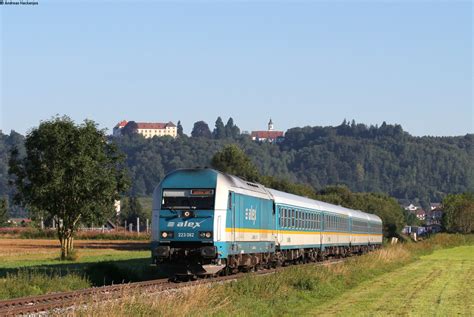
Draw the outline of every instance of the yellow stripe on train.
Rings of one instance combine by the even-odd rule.
[[[317,232],[311,231],[304,231],[282,230],[259,229],[245,228],[226,228],[226,232],[247,233],[261,233],[263,234],[268,233],[272,234],[276,233],[281,234],[313,234],[336,235],[347,235],[370,236],[382,236],[382,234],[374,233],[360,233],[338,232],[333,232],[315,231]]]

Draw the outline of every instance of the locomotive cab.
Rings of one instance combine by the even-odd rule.
[[[217,249],[214,244],[215,232],[216,194],[216,174],[209,170],[203,169],[199,170],[182,170],[178,173],[173,173],[167,176],[159,186],[155,189],[153,205],[152,256],[154,264],[168,264],[174,275],[199,275],[214,274],[222,268],[218,259]]]

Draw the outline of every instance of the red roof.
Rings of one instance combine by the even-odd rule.
[[[136,122],[138,130],[139,129],[164,129],[167,127],[176,127],[176,125],[170,121],[171,122],[165,123],[152,123],[140,122]],[[126,126],[129,122],[125,120],[124,120],[120,122],[114,127],[118,128],[122,128]]]
[[[176,127],[172,122],[164,123],[153,123],[137,122],[138,129],[164,129],[167,127]]]
[[[123,120],[122,121],[118,123],[115,127],[123,128],[128,122],[129,121]]]
[[[284,136],[284,132],[282,131],[252,131],[251,136],[252,138],[265,139],[277,139],[278,137],[282,137]]]

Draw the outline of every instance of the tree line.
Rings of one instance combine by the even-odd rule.
[[[126,156],[125,162],[132,180],[131,191],[135,196],[149,196],[166,173],[178,168],[202,166],[209,166],[214,154],[228,144],[235,144],[245,152],[255,165],[259,173],[309,185],[314,188],[321,189],[330,185],[343,185],[355,192],[382,192],[401,200],[415,200],[426,208],[430,202],[439,202],[448,194],[474,191],[474,149],[474,134],[456,137],[415,137],[404,131],[400,125],[391,125],[384,123],[379,126],[370,126],[345,120],[337,127],[313,127],[293,128],[288,130],[283,141],[277,144],[260,143],[252,141],[249,135],[242,134],[232,118],[227,119],[226,125],[220,116],[216,121],[212,132],[206,122],[202,121],[195,122],[191,136],[184,135],[180,122],[178,126],[179,133],[176,139],[169,137],[156,137],[147,139],[136,133],[126,133],[120,138],[109,138]],[[8,153],[12,146],[22,148],[24,137],[13,131],[10,135],[0,134],[0,196],[11,195],[13,190],[8,184]]]
[[[398,125],[391,125],[384,123],[380,126],[368,126],[345,121],[337,127],[309,127],[288,129],[282,143],[274,144],[253,142],[248,135],[241,134],[231,117],[224,126],[222,119],[218,117],[212,132],[206,122],[200,121],[196,122],[190,137],[183,135],[175,139],[167,137],[158,137],[147,139],[135,134],[116,139],[117,145],[127,154],[127,163],[134,181],[131,189],[138,195],[149,195],[159,179],[172,170],[183,167],[208,166],[214,154],[228,144],[236,144],[248,155],[261,174],[274,176],[304,183],[316,188],[322,188],[331,185],[344,185],[354,191],[363,192],[383,192],[400,199],[412,200],[417,198],[420,204],[426,208],[430,202],[440,202],[447,194],[474,191],[474,163],[472,159],[474,139],[472,134],[456,137],[414,137],[407,133]]]

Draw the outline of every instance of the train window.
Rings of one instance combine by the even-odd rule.
[[[282,223],[282,227],[285,227],[286,225],[286,211],[283,207],[281,210],[281,211],[283,219]]]
[[[295,210],[293,209],[291,210],[292,218],[291,216],[292,222],[292,226],[294,229],[295,225]]]
[[[163,197],[161,209],[188,209],[209,210],[214,210],[215,193],[214,189],[164,189],[162,195]]]
[[[286,209],[284,209],[282,210],[283,214],[283,226],[286,227],[287,219]]]

